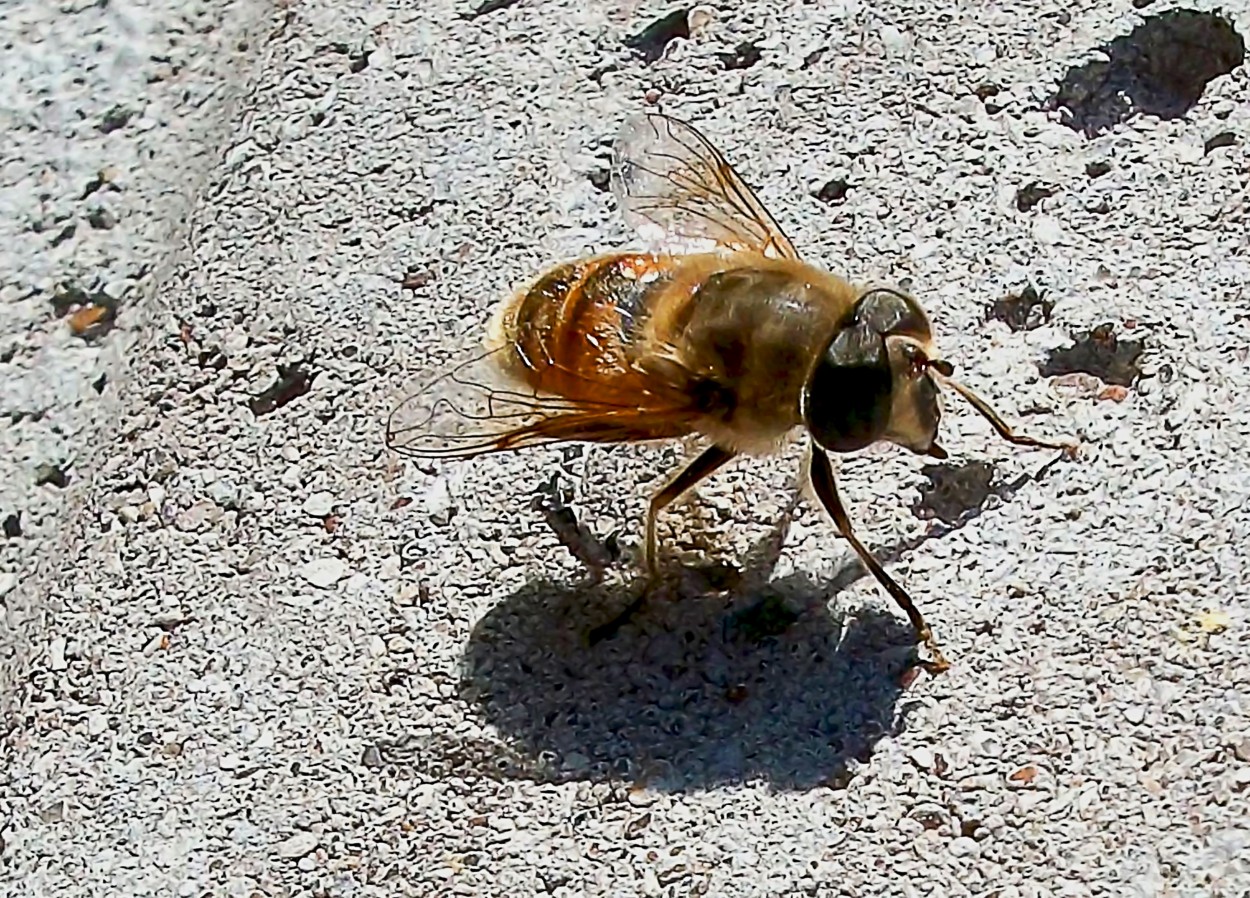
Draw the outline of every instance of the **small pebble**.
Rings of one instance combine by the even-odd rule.
[[[302,857],[314,851],[320,842],[320,838],[318,834],[310,832],[298,832],[276,846],[276,851],[279,857],[286,859],[293,859]]]
[[[423,496],[426,511],[433,523],[440,526],[446,526],[450,521],[454,510],[452,497],[446,480],[440,477],[429,486]]]
[[[301,567],[301,576],[316,588],[329,588],[333,586],[347,574],[348,569],[346,563],[341,559],[334,557],[311,560]]]
[[[210,499],[218,506],[229,509],[237,509],[240,504],[240,498],[241,492],[238,484],[233,481],[225,479],[214,480],[207,490]]]
[[[303,512],[311,517],[324,518],[334,511],[334,495],[328,492],[317,492],[308,496],[305,500],[302,507]]]
[[[628,802],[635,807],[647,807],[655,803],[658,797],[653,791],[643,788],[634,788],[629,790],[627,797]]]
[[[1041,245],[1050,246],[1058,244],[1065,240],[1063,228],[1056,219],[1048,215],[1038,215],[1033,222],[1033,236]]]
[[[980,845],[972,838],[964,836],[960,836],[952,840],[949,847],[952,855],[959,858],[979,856],[980,852]]]
[[[411,652],[413,648],[412,642],[407,638],[401,635],[393,635],[385,644],[385,650],[393,654],[399,654]]]
[[[95,711],[88,715],[87,722],[87,727],[89,735],[93,737],[99,736],[106,732],[109,728],[107,715],[101,711]]]
[[[362,765],[368,768],[377,768],[383,766],[384,761],[380,749],[374,744],[368,744],[363,751],[361,761]]]
[[[49,664],[49,668],[54,671],[62,671],[67,668],[66,653],[67,644],[65,638],[60,636],[56,636],[50,641],[48,654]]]

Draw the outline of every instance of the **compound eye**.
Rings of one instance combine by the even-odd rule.
[[[869,324],[883,335],[909,336],[923,343],[931,338],[931,326],[927,316],[916,301],[905,293],[888,288],[877,288],[866,292],[856,305],[855,315],[857,322]]]
[[[805,423],[817,444],[828,451],[849,452],[864,448],[882,438],[890,422],[893,380],[884,338],[869,327],[855,326],[843,330],[832,342],[817,364],[805,389],[804,398]]]

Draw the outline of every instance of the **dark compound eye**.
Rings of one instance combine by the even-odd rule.
[[[859,324],[841,331],[822,355],[805,389],[805,423],[817,443],[828,451],[849,452],[864,448],[882,437],[890,421],[893,380],[884,338],[870,326]]]
[[[856,305],[853,315],[855,321],[872,327],[881,335],[907,335],[923,341],[931,337],[931,328],[927,317],[916,301],[905,294],[887,288],[879,288],[864,294]]]

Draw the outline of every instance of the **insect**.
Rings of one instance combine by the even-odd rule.
[[[651,582],[658,576],[656,525],[661,510],[739,455],[775,452],[797,427],[810,437],[806,469],[813,491],[864,565],[906,614],[935,671],[949,667],[917,605],[856,536],[837,487],[829,454],[850,453],[884,440],[938,460],[947,455],[935,440],[941,415],[940,386],[960,394],[1011,444],[1072,451],[1075,447],[1016,434],[983,399],[953,377],[953,365],[938,355],[929,318],[912,296],[891,287],[860,287],[805,262],[768,211],[716,148],[691,125],[663,114],[643,113],[626,119],[615,142],[610,183],[625,219],[647,246],[555,264],[498,307],[482,352],[400,403],[388,421],[387,444],[397,452],[418,457],[461,459],[559,442],[629,443],[699,436],[709,445],[651,497],[645,520],[644,562]]]

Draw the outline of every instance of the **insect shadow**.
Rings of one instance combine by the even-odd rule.
[[[847,781],[852,760],[867,760],[879,738],[901,731],[905,715],[900,711],[901,681],[913,653],[911,628],[887,608],[858,608],[853,616],[829,607],[830,589],[798,573],[768,583],[771,565],[749,567],[734,590],[712,595],[679,588],[677,597],[654,599],[610,638],[591,645],[586,634],[637,594],[629,585],[600,584],[580,587],[549,582],[532,583],[505,599],[478,623],[464,653],[461,695],[508,743],[523,776],[549,782],[623,780],[670,792],[701,790],[723,785],[762,782],[777,790],[800,790]],[[771,554],[767,538],[747,559]]]

